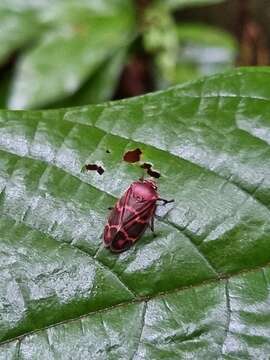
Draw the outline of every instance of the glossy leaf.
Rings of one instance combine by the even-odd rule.
[[[93,106],[61,110],[22,112],[0,111],[0,193],[0,267],[0,359],[81,358],[101,359],[258,358],[267,358],[270,350],[269,323],[270,235],[270,164],[269,85],[270,72],[268,67],[233,71],[167,90],[132,99]],[[156,223],[156,238],[148,232],[130,251],[117,255],[111,254],[101,246],[101,237],[108,208],[130,183],[142,175],[140,167],[122,161],[123,152],[138,147],[143,151],[143,160],[150,163],[162,173],[158,183],[161,196],[175,199],[174,206],[163,210]],[[81,172],[83,165],[92,161],[105,167],[104,175]]]

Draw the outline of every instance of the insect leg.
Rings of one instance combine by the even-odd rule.
[[[152,216],[151,219],[150,224],[150,228],[153,233],[154,233],[154,216]]]
[[[144,177],[145,173],[143,168],[142,171],[142,176],[138,179],[143,182],[144,181]]]
[[[161,201],[164,203],[161,205],[166,205],[166,204],[174,202],[174,199],[168,200],[162,198],[158,198],[157,201]]]
[[[166,206],[166,204],[174,202],[174,199],[170,200],[167,200],[162,198],[158,198],[157,201],[162,201],[161,205],[160,203],[157,203],[157,211],[155,212],[155,216],[158,218],[162,218],[166,216],[172,209],[174,207],[170,206],[168,208],[164,207]],[[163,211],[161,211],[161,207],[162,209],[166,209]],[[166,212],[164,211],[166,210]]]
[[[156,236],[156,234],[154,230],[154,214],[151,218],[150,223],[150,228],[152,232],[154,237]]]

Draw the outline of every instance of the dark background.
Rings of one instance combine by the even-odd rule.
[[[194,7],[189,9],[175,12],[174,15],[177,22],[201,22],[222,28],[229,32],[236,40],[238,45],[238,52],[235,63],[236,66],[268,66],[270,63],[270,1],[264,0],[230,0],[223,3],[214,5]],[[140,52],[130,60],[123,72],[120,83],[114,98],[123,98],[131,96],[138,95],[154,90],[151,68],[151,58],[144,53]],[[142,16],[142,12],[152,3],[148,0],[137,0],[136,4],[138,11],[138,16]]]

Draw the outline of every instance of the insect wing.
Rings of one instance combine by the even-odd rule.
[[[122,221],[120,222],[118,231],[116,235],[112,240],[110,247],[112,251],[123,251],[130,247],[132,244],[142,236],[148,226],[150,221],[154,214],[156,206],[154,201],[146,201],[136,202],[133,197],[129,195],[123,205],[122,218],[121,216]]]
[[[107,223],[104,230],[103,239],[104,245],[105,247],[109,247],[111,243],[119,229],[119,223],[121,215],[121,213],[118,209],[118,203],[117,203],[110,213]]]
[[[133,197],[132,186],[130,186],[121,198],[120,198],[111,212],[104,230],[104,243],[105,247],[109,247],[114,252],[121,252],[128,249],[132,244],[142,236],[154,215],[156,208],[156,200],[154,199],[150,201],[146,200],[139,201]]]
[[[114,239],[121,228],[121,224],[123,220],[124,216],[124,213],[125,205],[130,197],[131,189],[131,187],[129,187],[122,197],[118,200],[111,212],[104,230],[103,240],[104,244],[105,247],[109,247]]]

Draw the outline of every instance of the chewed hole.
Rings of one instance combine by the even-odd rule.
[[[108,149],[107,148],[106,153],[110,154],[108,153],[110,153],[112,152]]]
[[[141,166],[141,168],[149,170],[150,168],[151,170],[152,164],[148,163],[147,163],[143,163]]]
[[[161,176],[160,172],[156,171],[157,170],[152,169],[152,164],[148,163],[143,163],[141,166],[141,168],[145,169],[148,175],[155,178],[159,178]]]
[[[140,159],[142,152],[139,148],[136,148],[136,149],[128,151],[124,154],[123,159],[125,161],[130,163],[134,163],[140,161]]]
[[[95,171],[100,175],[102,175],[104,172],[105,171],[103,167],[96,164],[86,164],[83,168],[82,170],[91,171]]]

